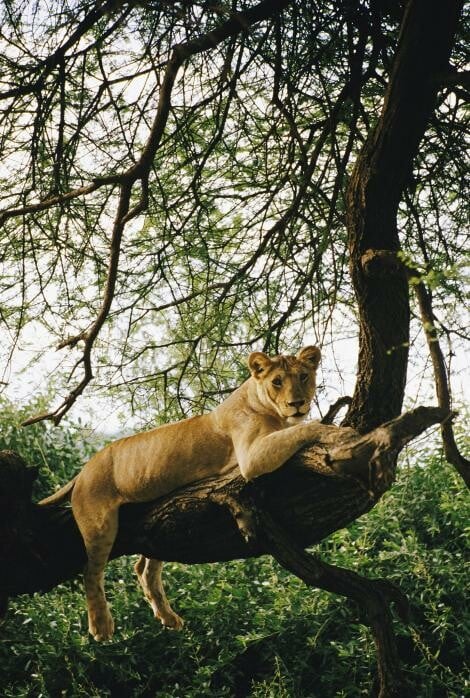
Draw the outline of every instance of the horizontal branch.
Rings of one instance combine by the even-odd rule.
[[[80,197],[85,196],[95,191],[101,186],[110,181],[104,178],[99,181],[95,181],[91,184],[85,185],[56,196],[50,197],[36,203],[32,203],[21,207],[6,209],[0,212],[0,227],[4,222],[10,218],[17,217],[44,211],[58,205],[66,203]]]
[[[400,698],[405,695],[392,624],[391,603],[406,623],[409,609],[407,599],[395,585],[384,579],[367,579],[350,570],[331,565],[303,550],[367,512],[393,479],[398,451],[409,441],[429,426],[448,417],[448,412],[439,408],[420,407],[362,436],[352,429],[319,424],[318,438],[313,445],[299,453],[280,469],[246,484],[237,468],[219,477],[195,483],[154,502],[120,507],[117,539],[111,557],[137,552],[148,558],[194,563],[221,561],[270,554],[284,567],[308,584],[353,599],[362,608],[376,645],[381,698]],[[86,563],[85,550],[70,508],[55,505],[40,507],[31,503],[32,482],[36,473],[12,452],[0,452],[0,493],[5,494],[6,505],[0,515],[0,614],[5,615],[9,596],[48,590],[79,573]],[[373,492],[369,489],[375,482],[380,487]],[[372,478],[380,470],[382,477]]]
[[[459,86],[464,88],[470,92],[470,70],[462,70],[460,71],[454,68],[452,68],[447,71],[443,71],[442,73],[438,74],[437,79],[438,83],[442,86],[452,87]]]
[[[314,445],[300,452],[279,470],[248,483],[244,481],[237,468],[222,476],[195,483],[153,502],[123,506],[120,511],[119,533],[111,557],[135,553],[162,560],[190,563],[224,561],[269,553],[267,546],[250,536],[251,523],[245,518],[242,526],[247,535],[240,534],[240,526],[235,523],[233,512],[249,509],[252,505],[275,516],[276,522],[286,530],[301,547],[311,546],[371,509],[394,478],[397,454],[405,444],[431,425],[442,421],[449,415],[444,409],[420,407],[365,435],[360,435],[352,429],[326,425],[320,426],[321,435]],[[85,562],[85,553],[81,538],[70,509],[62,506],[39,507],[31,503],[31,482],[35,472],[10,451],[0,454],[0,493],[7,493],[7,505],[0,517],[0,597],[47,590],[80,572]],[[225,499],[231,506],[220,506]]]

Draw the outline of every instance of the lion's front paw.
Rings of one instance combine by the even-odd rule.
[[[89,612],[89,633],[93,636],[94,640],[100,642],[109,640],[112,638],[114,631],[114,621],[107,605],[105,608],[98,611],[94,610]]]
[[[163,612],[161,611],[155,614],[156,618],[160,620],[163,626],[178,631],[182,630],[184,626],[184,622],[182,618],[173,611],[170,609]]]

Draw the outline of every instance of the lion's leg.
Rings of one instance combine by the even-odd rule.
[[[111,639],[114,629],[114,623],[105,597],[104,586],[104,570],[117,533],[118,525],[118,506],[111,509],[99,506],[99,502],[86,500],[84,504],[75,500],[73,504],[73,511],[83,538],[88,558],[84,571],[84,582],[88,611],[89,632],[98,642]]]
[[[169,603],[165,593],[162,581],[162,574],[163,562],[153,559],[148,559],[143,556],[141,556],[135,565],[135,570],[145,595],[149,602],[153,610],[155,617],[160,620],[164,626],[178,630],[182,629],[184,622],[172,609]]]

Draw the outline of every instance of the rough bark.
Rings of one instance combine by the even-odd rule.
[[[318,542],[334,531],[346,525],[371,508],[394,479],[397,455],[404,445],[432,424],[442,421],[450,415],[445,409],[420,407],[362,436],[354,429],[325,425],[323,439],[297,455],[279,470],[249,483],[240,477],[237,469],[221,477],[196,483],[154,502],[122,507],[118,535],[111,557],[135,553],[159,559],[189,563],[222,561],[271,554],[284,566],[309,584],[353,599],[361,605],[376,641],[382,698],[404,696],[393,632],[390,605],[393,601],[403,617],[408,603],[402,593],[386,580],[368,580],[348,570],[332,567],[315,556],[304,552],[304,548]],[[82,540],[69,508],[62,506],[40,507],[31,502],[32,485],[36,472],[12,452],[0,452],[0,610],[6,610],[8,596],[45,591],[80,573],[86,561]]]
[[[413,161],[433,110],[439,84],[436,77],[447,69],[458,20],[463,4],[462,0],[410,0],[406,7],[390,81],[385,96],[381,116],[365,142],[352,174],[347,193],[347,219],[352,279],[357,299],[360,326],[358,376],[355,392],[345,423],[365,432],[400,413],[403,399],[407,366],[409,334],[409,302],[406,272],[402,265],[383,263],[384,255],[373,254],[378,250],[396,253],[400,248],[397,227],[397,212],[402,193],[412,171]]]

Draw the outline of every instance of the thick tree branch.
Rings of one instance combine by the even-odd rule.
[[[407,619],[409,612],[408,600],[397,587],[386,580],[378,579],[367,579],[349,570],[327,564],[316,555],[306,553],[274,520],[269,514],[261,513],[259,526],[266,538],[266,545],[275,559],[284,567],[301,579],[308,585],[323,589],[356,601],[364,613],[366,623],[370,626],[376,647],[380,689],[379,698],[403,698],[406,694],[393,629],[390,602],[395,603],[402,618]]]
[[[460,71],[454,68],[450,67],[448,70],[443,72],[437,76],[438,80],[440,86],[452,87],[459,86],[470,92],[470,70],[462,70]]]
[[[304,547],[320,540],[333,531],[345,525],[370,509],[394,479],[397,455],[404,445],[430,426],[448,419],[449,411],[436,407],[419,407],[362,436],[352,428],[325,425],[321,426],[321,436],[314,445],[297,454],[287,466],[247,484],[241,477],[237,468],[225,475],[196,483],[154,502],[122,507],[120,532],[113,553],[114,557],[135,552],[165,560],[187,562],[227,560],[245,556],[247,551],[237,527],[230,527],[220,505],[229,498],[231,502],[229,519],[236,510],[234,499],[242,512],[254,504],[275,514],[277,522],[291,532],[297,542]],[[0,585],[14,594],[47,588],[76,574],[84,562],[84,548],[68,507],[30,507],[31,477],[22,460],[5,451],[0,460],[0,495],[5,506],[0,516],[3,548],[19,559],[26,552],[14,549],[17,533],[23,528],[33,526],[34,534],[31,540],[26,537],[20,547],[29,540],[28,545],[40,545],[42,554],[38,557],[29,552],[19,565],[1,566]],[[36,572],[24,575],[22,571],[30,565],[39,566]],[[15,523],[15,515],[22,517],[27,512],[26,520]]]

